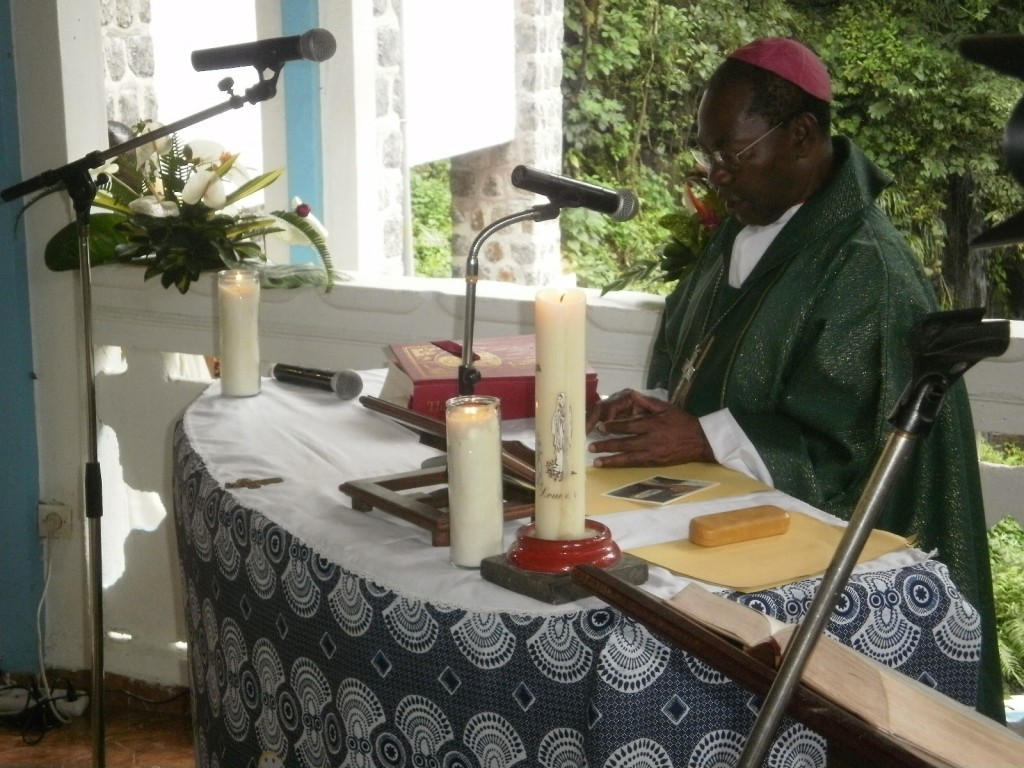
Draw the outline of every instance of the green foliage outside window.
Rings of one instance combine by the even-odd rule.
[[[449,180],[450,162],[446,160],[417,166],[411,169],[411,205],[414,212],[413,221],[413,231],[415,272],[416,276],[437,277],[452,277],[452,255],[451,250],[452,234],[451,197]]]
[[[996,609],[997,633],[1004,684],[1008,694],[1024,693],[1024,530],[1016,520],[1008,516],[991,528],[988,535],[993,573],[993,587]]]

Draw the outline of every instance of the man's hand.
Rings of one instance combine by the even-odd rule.
[[[591,442],[588,450],[594,453],[606,453],[611,455],[598,457],[593,464],[597,467],[664,466],[690,462],[713,462],[715,458],[698,419],[692,415],[663,400],[647,396],[634,390],[623,390],[598,403],[587,416],[588,433],[596,427],[601,434],[616,436]]]

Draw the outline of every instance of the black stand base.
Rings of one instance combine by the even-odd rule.
[[[480,573],[482,578],[504,588],[549,604],[559,605],[594,595],[591,591],[573,581],[569,573],[559,573],[555,574],[526,571],[509,563],[506,554],[487,557],[481,562]],[[646,561],[627,553],[622,553],[620,561],[603,570],[630,584],[642,584],[648,579],[648,565]]]

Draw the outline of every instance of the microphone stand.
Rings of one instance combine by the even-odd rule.
[[[231,95],[227,101],[103,151],[95,151],[62,167],[49,170],[5,189],[0,194],[2,200],[9,201],[40,190],[65,189],[72,201],[77,227],[82,313],[82,336],[86,384],[88,448],[84,469],[84,495],[87,526],[87,589],[91,616],[92,696],[90,715],[93,766],[104,768],[105,758],[104,625],[103,620],[101,521],[103,512],[101,468],[99,464],[92,317],[90,240],[90,214],[98,186],[89,170],[101,167],[108,160],[226,111],[273,98],[282,63],[272,68],[272,76],[266,80],[260,72],[260,81],[241,95],[232,94],[233,81],[228,77],[220,82],[220,89]]]
[[[527,220],[539,222],[557,218],[563,206],[560,202],[554,200],[499,219],[479,232],[471,245],[466,266],[466,303],[464,323],[464,338],[461,362],[458,373],[458,386],[460,395],[472,395],[482,375],[473,365],[473,339],[475,319],[476,289],[479,265],[479,252],[485,240],[497,231],[512,224]]]
[[[791,638],[778,672],[745,745],[737,768],[758,768],[767,753],[787,706],[818,639],[824,630],[880,512],[884,507],[899,476],[916,446],[917,440],[929,434],[951,385],[979,360],[1004,353],[1009,344],[1009,321],[982,322],[983,308],[929,314],[910,330],[908,341],[913,359],[913,377],[889,418],[894,430],[885,446],[806,615]]]

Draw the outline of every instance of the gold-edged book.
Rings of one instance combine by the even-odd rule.
[[[935,765],[962,768],[1024,767],[1024,740],[1010,730],[970,708],[885,665],[823,634],[819,639],[801,675],[803,684],[915,752],[924,755]],[[691,584],[666,601],[671,608],[722,636],[737,642],[752,655],[763,660],[781,656],[797,626],[783,623],[756,610],[713,593],[697,584]]]

